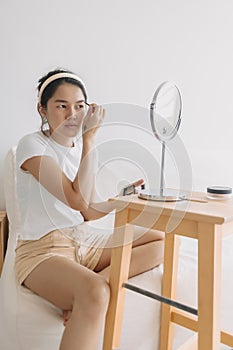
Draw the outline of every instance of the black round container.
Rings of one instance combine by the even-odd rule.
[[[207,197],[211,199],[216,199],[223,200],[232,198],[232,189],[231,187],[217,186],[208,186],[207,189]]]

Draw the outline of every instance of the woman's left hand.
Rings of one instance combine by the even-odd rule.
[[[123,196],[132,194],[137,193],[137,189],[136,188],[143,185],[144,184],[144,180],[142,179],[140,179],[136,181],[129,185],[125,187],[120,191],[119,196]]]

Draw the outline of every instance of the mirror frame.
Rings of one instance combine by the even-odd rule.
[[[158,139],[163,142],[169,140],[171,140],[177,133],[180,126],[181,120],[182,104],[182,100],[180,91],[176,84],[170,81],[166,81],[162,83],[161,83],[157,89],[153,97],[152,101],[150,105],[150,119],[152,130],[154,134],[157,138]],[[173,84],[176,89],[178,93],[180,104],[180,108],[178,117],[177,122],[171,133],[167,136],[163,138],[160,134],[157,129],[154,121],[154,117],[156,110],[156,100],[160,92],[162,87],[166,85],[167,84]]]

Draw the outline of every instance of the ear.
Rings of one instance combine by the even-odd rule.
[[[37,105],[37,109],[41,117],[44,117],[46,114],[46,109],[47,108],[43,107],[42,106],[39,102]]]

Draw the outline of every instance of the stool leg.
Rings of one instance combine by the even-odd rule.
[[[177,277],[178,263],[179,247],[179,243],[180,237],[174,234],[170,233],[165,235],[164,258],[164,270],[163,275],[162,294],[163,296],[171,299],[175,299],[176,295]],[[161,304],[161,318],[160,341],[160,350],[172,350],[173,334],[173,324],[171,321],[171,315],[172,307],[166,304]]]
[[[109,281],[111,293],[110,301],[108,311],[106,317],[104,339],[103,350],[111,350],[120,346],[120,339],[123,317],[125,294],[125,288],[121,287],[123,283],[127,282],[131,255],[133,235],[133,226],[126,224],[127,222],[128,211],[124,210],[116,214],[114,236],[111,260],[110,273],[110,279]]]
[[[222,256],[222,237],[221,226],[204,223],[199,223],[198,228],[198,305],[198,350],[220,350],[220,302],[221,280]]]

